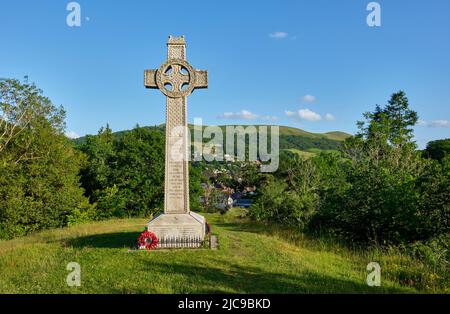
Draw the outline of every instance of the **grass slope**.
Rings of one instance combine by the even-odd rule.
[[[46,231],[23,238],[0,242],[0,293],[220,293],[325,293],[338,292],[361,293],[413,293],[419,291],[398,282],[394,273],[384,270],[393,263],[410,267],[411,262],[401,256],[377,256],[372,253],[355,253],[336,245],[329,246],[325,242],[307,239],[302,236],[279,228],[247,223],[231,216],[223,217],[216,214],[206,214],[207,218],[212,224],[214,233],[219,236],[220,249],[216,251],[206,249],[192,250],[140,251],[129,252],[128,248],[134,241],[146,223],[145,219],[114,220],[80,225],[64,229]],[[382,287],[372,288],[365,285],[366,265],[375,258],[382,264],[383,278]],[[66,265],[70,262],[78,262],[81,266],[81,287],[69,288],[65,282],[67,274]]]
[[[280,149],[295,149],[305,151],[312,149],[321,150],[332,150],[338,148],[345,139],[352,135],[343,132],[313,133],[296,128],[284,126],[279,126],[280,144]],[[158,126],[152,126],[142,127],[159,132],[165,132],[165,125],[163,124]],[[117,138],[121,138],[131,131],[125,130],[112,133]],[[72,141],[76,144],[80,144],[86,141],[86,137],[81,137]],[[224,148],[226,144],[226,131],[227,125],[220,126],[224,135]],[[191,131],[191,134],[194,134],[194,125],[189,124],[189,127]],[[203,126],[203,131],[206,127],[208,126]],[[205,139],[205,143],[210,140]],[[248,126],[244,125],[242,126],[245,128]],[[270,134],[270,128],[268,130]]]

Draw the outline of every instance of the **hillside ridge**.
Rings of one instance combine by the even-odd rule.
[[[334,131],[323,133],[315,133],[306,131],[298,128],[280,125],[280,149],[284,150],[295,149],[303,151],[314,150],[333,150],[338,149],[344,140],[351,136],[350,134],[339,131]],[[161,125],[147,126],[143,126],[142,128],[148,129],[161,132],[165,132],[165,124],[159,124]],[[117,138],[124,136],[132,130],[123,130],[114,132],[113,135]],[[72,140],[75,144],[81,144],[86,140],[87,136]],[[221,125],[217,126],[224,130],[227,126],[241,126],[246,127],[249,125],[234,125],[230,124],[228,125]],[[254,127],[267,126],[272,126],[270,125],[259,124]],[[192,123],[187,126],[191,129],[195,128]],[[202,125],[203,129],[209,126],[207,125]]]

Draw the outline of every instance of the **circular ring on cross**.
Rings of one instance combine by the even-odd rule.
[[[161,65],[156,74],[156,82],[160,90],[167,96],[171,98],[176,98],[185,97],[189,95],[193,90],[195,86],[195,71],[192,67],[187,61],[180,59],[172,59]]]

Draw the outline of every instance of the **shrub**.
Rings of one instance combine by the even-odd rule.
[[[408,108],[408,102],[404,93],[400,92],[393,95],[386,108],[377,107],[374,113],[366,113],[367,123],[359,123],[360,133],[346,142],[345,150],[348,161],[345,171],[345,188],[331,190],[323,195],[323,202],[317,219],[323,226],[353,241],[364,242],[373,242],[378,244],[403,243],[429,239],[449,232],[450,195],[449,190],[450,182],[445,159],[442,165],[435,161],[423,159],[412,141],[412,126],[417,122],[417,114]]]
[[[293,191],[290,191],[287,184],[282,182],[272,181],[266,184],[261,190],[260,195],[254,204],[248,209],[248,215],[258,221],[272,222],[304,228],[309,221],[314,212],[317,199],[316,195],[312,194],[299,194]]]
[[[76,212],[80,214],[92,210],[83,194],[78,182],[78,173],[83,160],[82,155],[73,149],[72,145],[64,135],[64,122],[65,114],[63,108],[56,108],[49,99],[43,96],[41,91],[34,85],[27,82],[22,83],[16,80],[1,80],[0,85],[0,111],[4,120],[0,119],[0,134],[7,134],[6,138],[0,138],[0,237],[9,238],[24,235],[30,232],[47,228],[67,226],[70,216]]]
[[[104,219],[112,217],[132,217],[141,216],[146,217],[157,212],[162,207],[164,192],[164,138],[161,132],[138,127],[119,137],[114,137],[108,125],[106,128],[102,128],[97,136],[90,136],[78,148],[87,155],[87,161],[81,172],[81,181],[92,204],[96,205],[99,219]]]

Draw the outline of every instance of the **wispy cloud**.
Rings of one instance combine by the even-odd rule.
[[[66,137],[68,137],[70,139],[76,139],[81,137],[80,135],[73,131],[69,131],[65,133]]]
[[[289,117],[293,117],[297,116],[297,113],[293,111],[290,111],[286,110],[285,113],[285,115]]]
[[[231,119],[250,120],[254,120],[258,118],[258,115],[255,114],[247,110],[244,109],[238,112],[227,112],[223,113],[220,117],[224,119]]]
[[[262,115],[256,114],[248,110],[244,109],[237,112],[226,112],[218,116],[219,119],[241,120],[257,120],[272,121],[276,121],[279,119],[275,116],[269,115]]]
[[[417,123],[417,125],[422,126],[426,126],[428,124],[427,121],[419,119]]]
[[[277,32],[270,33],[269,36],[270,38],[277,39],[283,39],[287,38],[289,34],[287,32],[279,31],[275,31]]]
[[[419,120],[417,124],[420,126],[424,126],[440,128],[450,128],[450,121],[442,119],[443,120],[435,120],[431,121]]]
[[[435,127],[442,127],[449,128],[450,126],[450,121],[446,120],[435,120],[430,122],[430,126]]]
[[[312,95],[308,94],[305,95],[300,98],[301,102],[306,103],[312,103],[316,101],[316,97]]]
[[[328,121],[332,121],[336,120],[335,116],[329,113],[327,113],[324,117],[325,120]]]
[[[274,116],[267,115],[260,118],[263,120],[266,121],[277,121],[278,119],[278,117]]]

